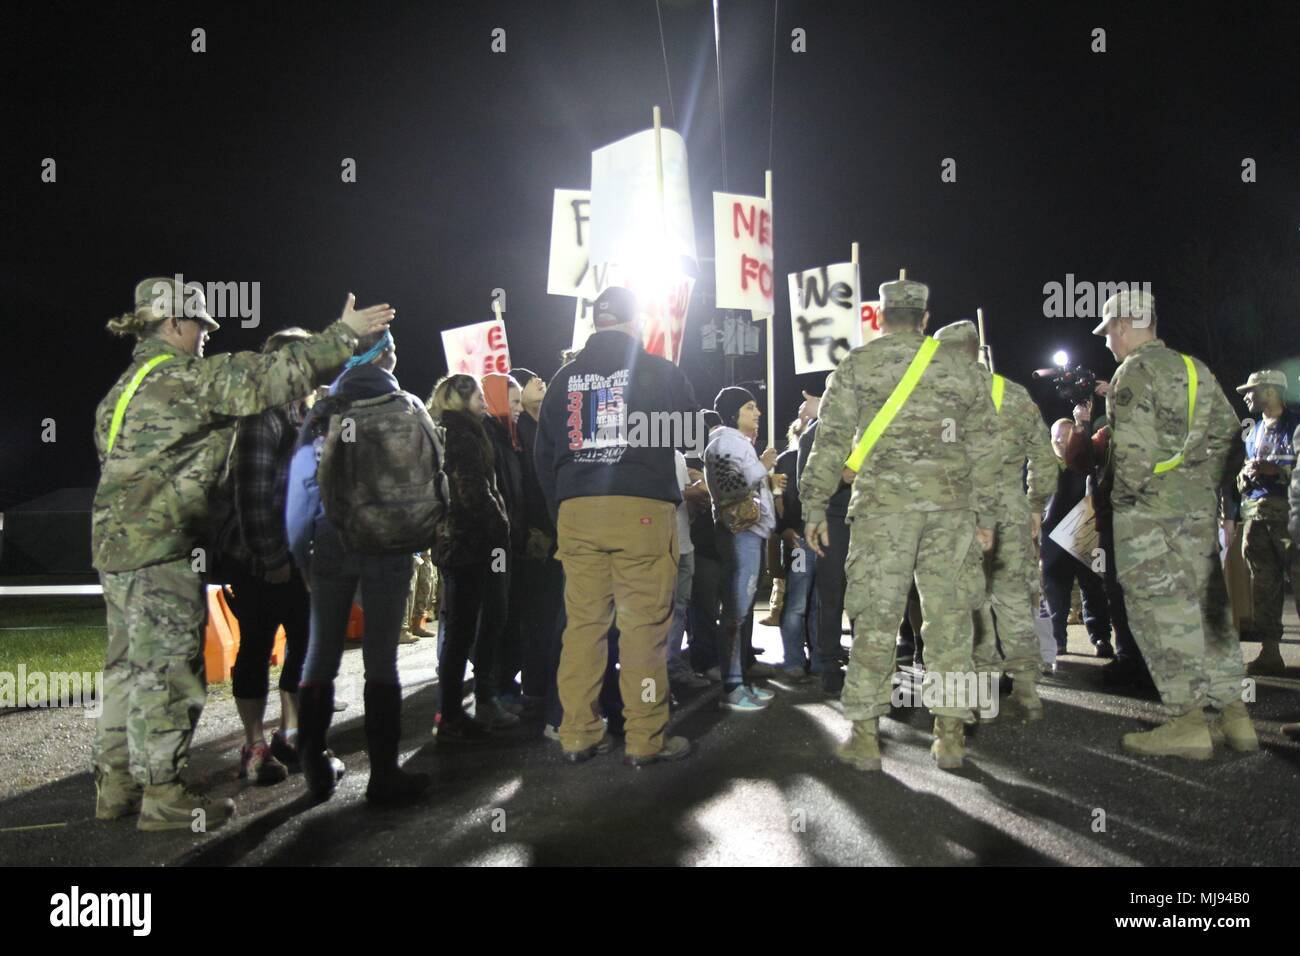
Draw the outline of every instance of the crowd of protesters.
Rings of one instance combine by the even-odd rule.
[[[725,387],[704,410],[680,368],[642,348],[635,300],[626,289],[608,289],[594,303],[595,332],[548,382],[534,371],[442,377],[426,402],[401,391],[389,306],[355,310],[351,296],[340,320],[321,333],[291,328],[270,335],[261,353],[203,358],[204,341],[216,324],[189,289],[167,287],[158,309],[158,280],[145,280],[136,288],[137,309],[109,326],[139,339],[134,362],[100,407],[98,438],[104,472],[95,506],[95,552],[109,610],[108,702],[96,736],[97,817],[108,819],[139,813],[141,829],[187,828],[197,808],[216,826],[234,812],[233,803],[198,792],[180,778],[202,702],[203,584],[190,559],[194,545],[212,540],[242,633],[233,689],[245,733],[239,774],[259,784],[277,784],[298,768],[316,799],[328,799],[346,768],[327,746],[337,677],[354,603],[364,610],[364,721],[370,771],[366,797],[377,804],[418,800],[431,779],[398,766],[402,701],[398,644],[436,636],[440,699],[433,731],[439,746],[462,746],[539,723],[573,764],[622,748],[625,763],[636,767],[687,757],[692,743],[667,731],[674,697],[720,684],[720,706],[738,714],[763,711],[782,688],[814,679],[833,697],[844,685],[843,629],[852,483],[845,481],[826,504],[822,538],[812,546],[798,488],[819,431],[819,398],[806,392],[782,448],[757,449],[762,413],[755,393]],[[1118,683],[1149,681],[1116,578],[1106,472],[1106,428],[1092,431],[1089,402],[1050,430],[1060,472],[1041,521],[1041,583],[1052,635],[1063,653],[1072,587],[1079,585],[1088,637]],[[367,549],[347,540],[321,491],[319,471],[330,433],[350,412],[396,396],[439,429],[445,508],[425,550]],[[1269,371],[1242,388],[1267,423],[1229,505],[1242,511],[1264,652],[1256,670],[1276,673],[1281,600],[1293,555],[1286,506],[1298,419],[1284,407],[1285,381]],[[692,448],[628,441],[628,418],[650,412],[703,417],[708,440]],[[1085,497],[1093,504],[1105,560],[1089,568],[1048,536]],[[775,580],[767,623],[780,630],[782,661],[759,662],[753,644],[755,600],[765,566]],[[279,727],[267,742],[264,725],[271,645],[280,626],[286,634]],[[908,620],[900,621],[898,662],[921,661],[923,624],[914,589]],[[202,513],[226,491],[230,515]],[[465,689],[472,663],[472,709]]]

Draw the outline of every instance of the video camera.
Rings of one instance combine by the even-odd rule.
[[[1036,370],[1033,374],[1033,379],[1045,379],[1052,383],[1059,397],[1073,405],[1088,402],[1094,394],[1097,378],[1094,372],[1080,364],[1069,365],[1061,362],[1056,367]]]

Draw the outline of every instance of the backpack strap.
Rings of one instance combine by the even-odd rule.
[[[871,420],[853,452],[846,463],[846,467],[855,472],[859,470],[876,443],[910,396],[939,346],[940,342],[931,336],[926,336],[902,377],[881,408]]]
[[[171,354],[164,353],[151,358],[140,367],[120,396],[116,404],[111,421],[105,455],[110,454],[114,446],[123,421],[127,407],[145,378],[155,367],[176,357]]]

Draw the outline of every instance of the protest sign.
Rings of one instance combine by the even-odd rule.
[[[756,315],[771,315],[775,310],[775,283],[773,269],[773,236],[771,203],[761,197],[715,192],[713,196],[714,209],[716,304],[717,308],[749,310]]]
[[[1093,551],[1099,547],[1099,536],[1090,497],[1085,497],[1069,512],[1062,519],[1049,535],[1050,539],[1091,570],[1095,559]]]
[[[441,335],[449,374],[463,373],[478,377],[490,373],[508,373],[511,367],[505,325],[498,319],[443,331]]]
[[[642,332],[642,343],[646,350],[676,363],[680,362],[687,314],[695,280],[688,276],[680,276],[674,281],[664,284],[647,284],[635,276],[626,276],[618,266],[610,266],[600,274],[610,286],[626,287],[637,296]],[[593,319],[593,295],[591,299],[579,297],[576,304],[572,349],[581,349],[595,329]],[[602,291],[608,285],[602,284]]]
[[[591,193],[587,190],[555,189],[554,195],[547,293],[555,295],[595,297],[598,291],[589,258],[589,214]]]
[[[788,275],[796,374],[833,370],[848,351],[862,343],[862,323],[857,264],[839,263]]]
[[[880,323],[880,301],[875,301],[861,303],[861,316],[862,322],[861,335],[863,344],[880,336],[881,332]]]
[[[684,138],[671,129],[660,129],[662,149],[662,200],[657,171],[656,130],[650,129],[630,136],[592,152],[592,169],[589,234],[591,263],[619,263],[629,270],[652,258],[675,262],[682,256],[697,259]]]

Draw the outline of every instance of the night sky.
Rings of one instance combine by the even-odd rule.
[[[661,0],[668,80],[654,0],[525,3],[315,4],[33,4],[7,8],[4,36],[3,238],[0,259],[7,327],[0,391],[0,506],[98,478],[91,434],[93,408],[127,364],[131,345],[102,331],[107,318],[129,310],[136,280],[179,272],[196,281],[260,281],[262,327],[244,330],[231,320],[208,342],[209,353],[256,347],[271,330],[294,323],[318,330],[337,317],[347,292],[397,306],[398,378],[422,397],[445,368],[438,330],[489,319],[491,290],[504,287],[513,362],[550,377],[572,333],[573,300],[545,294],[553,188],[589,186],[591,150],[650,126],[652,105],[686,137],[700,254],[712,255],[711,191],[724,188],[711,3]],[[1066,280],[1152,282],[1165,340],[1206,359],[1229,391],[1257,366],[1300,368],[1300,4],[982,4],[779,2],[772,128],[773,3],[763,0],[721,2],[727,190],[760,194],[771,142],[775,187],[777,395],[782,428],[794,413],[800,386],[821,392],[821,376],[794,378],[785,273],[843,260],[856,239],[868,291],[904,267],[931,286],[932,328],[985,309],[998,370],[1024,382],[1061,347],[1108,377],[1115,365],[1086,319],[1043,317],[1044,283]],[[698,301],[691,310],[683,365],[704,401],[726,382],[720,355],[701,355],[697,330],[712,314]],[[1068,411],[1045,386],[1032,388],[1049,420]],[[740,362],[738,379],[761,377],[762,356]],[[340,182],[342,158],[357,159],[357,183]],[[206,29],[207,53],[190,52],[192,28]],[[43,158],[57,160],[57,183],[40,182]],[[957,183],[940,182],[943,158],[957,160]],[[1105,28],[1107,53],[1091,53],[1093,27]],[[792,29],[806,30],[807,53],[791,52]],[[490,51],[495,27],[506,29],[507,52]],[[55,419],[57,441],[42,443],[42,420]],[[1242,182],[1244,158],[1256,160],[1257,182]]]

